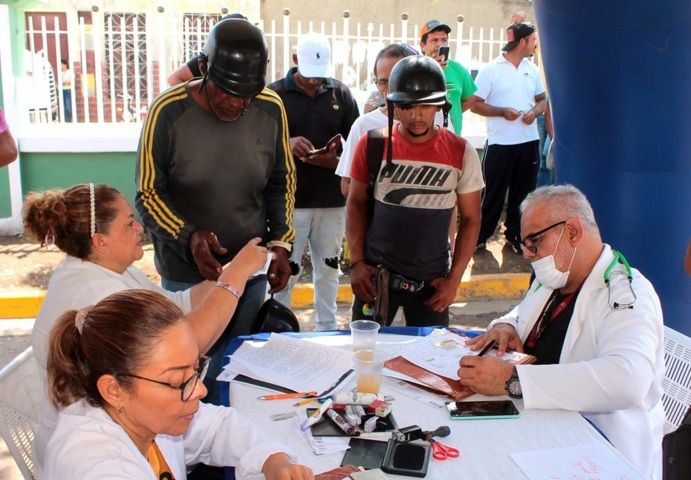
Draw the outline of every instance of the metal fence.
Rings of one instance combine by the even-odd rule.
[[[141,122],[145,117],[148,105],[167,85],[168,75],[202,49],[209,31],[220,18],[215,14],[183,14],[179,22],[167,22],[144,13],[130,12],[105,12],[89,25],[82,16],[77,25],[66,25],[56,21],[49,26],[44,18],[34,18],[27,14],[25,77],[20,81],[26,91],[21,90],[19,110],[28,122],[65,122],[65,106],[62,91],[63,73],[60,68],[65,41],[74,60],[69,63],[74,76],[70,103],[74,122]],[[314,23],[296,20],[285,11],[282,20],[258,25],[265,33],[269,49],[268,82],[282,77],[292,65],[291,54],[301,33],[319,31],[331,39],[335,77],[352,88],[357,98],[363,98],[373,87],[372,69],[377,52],[386,45],[393,43],[407,43],[417,48],[419,27],[408,23],[405,14],[398,23],[380,24],[356,22],[346,14],[339,21]],[[499,54],[504,41],[504,30],[489,28],[465,28],[460,17],[450,38],[451,56],[473,72]]]

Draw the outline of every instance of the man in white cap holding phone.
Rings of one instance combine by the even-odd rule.
[[[338,288],[339,260],[345,225],[345,201],[340,190],[340,178],[335,173],[341,149],[341,138],[345,139],[359,114],[356,102],[347,86],[332,77],[331,50],[328,38],[318,33],[308,33],[300,37],[293,59],[297,66],[290,69],[284,78],[268,86],[282,98],[287,113],[290,136],[290,146],[295,159],[297,183],[293,224],[296,234],[290,261],[299,266],[306,246],[309,244],[315,290],[315,306],[317,329],[324,330],[336,328],[336,299]],[[300,273],[298,268],[287,288],[276,296],[277,301],[289,306],[293,287]]]

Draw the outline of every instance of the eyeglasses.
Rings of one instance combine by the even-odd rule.
[[[527,235],[519,242],[533,255],[537,254],[538,244],[541,236],[548,231],[553,228],[566,223],[566,221],[560,221],[549,226],[537,232]],[[525,243],[530,241],[530,244]]]
[[[207,373],[211,357],[201,356],[199,360],[199,365],[194,373],[187,379],[183,381],[180,385],[176,385],[140,376],[134,374],[122,373],[117,374],[117,376],[134,378],[147,381],[172,388],[181,391],[181,400],[184,402],[188,400],[192,395],[196,387],[198,381],[203,381]]]

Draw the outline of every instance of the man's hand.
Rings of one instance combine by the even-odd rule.
[[[375,272],[375,268],[363,261],[359,261],[352,266],[350,274],[351,280],[351,285],[354,295],[364,302],[371,302],[377,297],[377,292],[373,280]]]
[[[286,249],[282,247],[275,246],[271,249],[274,253],[274,258],[268,270],[268,281],[271,287],[268,293],[275,293],[285,288],[291,276],[291,268],[289,262],[290,255]]]
[[[436,312],[442,312],[446,309],[453,303],[458,285],[458,281],[449,276],[434,278],[430,283],[435,287],[435,293],[424,303]]]
[[[470,346],[472,351],[476,351],[481,349],[492,341],[496,341],[498,348],[497,355],[501,356],[509,349],[513,351],[523,352],[523,346],[519,336],[512,325],[504,323],[497,323],[488,331],[484,334],[466,341],[466,344]]]
[[[506,382],[511,378],[514,368],[512,364],[496,357],[471,355],[466,355],[461,358],[459,363],[460,367],[457,373],[459,374],[461,384],[469,388],[475,392],[487,395],[501,395],[506,394]]]
[[[506,107],[502,109],[501,113],[503,117],[507,120],[512,121],[518,119],[521,114],[522,113],[513,108],[509,107]]]
[[[534,110],[531,109],[524,113],[523,113],[522,118],[523,124],[524,122],[527,126],[533,123],[536,118],[536,114],[535,114]]]
[[[311,469],[307,466],[292,463],[287,455],[279,452],[269,456],[263,465],[262,470],[266,480],[314,480],[314,475]]]
[[[301,136],[290,138],[290,144],[292,153],[294,157],[302,159],[308,155],[308,152],[314,150],[315,147],[313,145],[309,140]]]
[[[208,280],[214,281],[217,280],[222,270],[220,263],[214,258],[212,252],[218,255],[223,255],[227,253],[227,249],[222,247],[216,235],[212,232],[204,230],[195,230],[190,237],[189,246],[192,255],[202,277]]]
[[[443,56],[438,56],[438,52],[434,52],[430,57],[437,61],[442,68],[446,67],[448,63],[448,59]]]

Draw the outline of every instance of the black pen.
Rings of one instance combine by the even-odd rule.
[[[482,356],[486,354],[488,352],[496,345],[496,341],[494,340],[493,340],[490,342],[482,348],[482,349],[478,354],[478,356]]]

